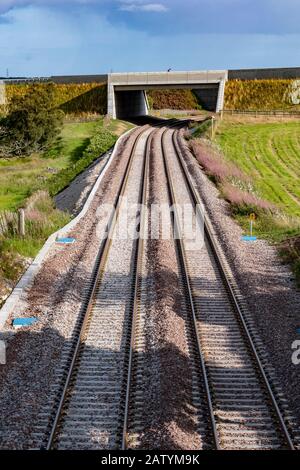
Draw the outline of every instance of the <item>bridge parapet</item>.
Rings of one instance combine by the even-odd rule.
[[[212,71],[208,70],[208,71],[168,72],[148,72],[126,73],[113,73],[109,75],[109,82],[113,85],[135,85],[137,84],[150,85],[186,84],[185,85],[201,83],[217,83],[228,78],[228,72],[224,70],[216,71]]]

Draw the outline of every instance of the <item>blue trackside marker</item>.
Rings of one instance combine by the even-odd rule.
[[[242,236],[242,240],[245,241],[256,241],[257,239],[257,237],[255,236]]]
[[[56,239],[56,242],[60,244],[71,244],[75,242],[75,238],[71,238],[65,237],[67,238],[60,238]]]
[[[296,330],[299,335],[300,333],[300,328],[296,328],[298,329]]]
[[[253,236],[253,224],[256,219],[256,215],[257,214],[253,213],[249,215],[250,225],[250,235],[246,235],[241,237],[242,240],[245,241],[250,242],[258,240],[256,236]]]
[[[18,328],[27,327],[32,325],[38,321],[36,317],[29,317],[25,318],[15,318],[12,323],[12,324],[14,328]]]

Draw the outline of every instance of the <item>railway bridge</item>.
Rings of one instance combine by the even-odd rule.
[[[148,114],[147,90],[168,88],[166,89],[193,89],[197,94],[200,102],[202,102],[206,109],[218,112],[223,109],[225,83],[228,77],[228,71],[224,70],[216,70],[218,71],[162,72],[119,73],[112,73],[108,75],[108,115],[114,118],[119,118],[134,117]]]

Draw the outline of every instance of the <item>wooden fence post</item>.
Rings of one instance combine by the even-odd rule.
[[[25,214],[24,209],[20,209],[18,212],[18,231],[20,236],[23,237],[25,236]]]

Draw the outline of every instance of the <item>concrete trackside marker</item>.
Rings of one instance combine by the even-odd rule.
[[[0,341],[0,365],[5,365],[6,363],[6,346],[5,341],[1,340]]]

